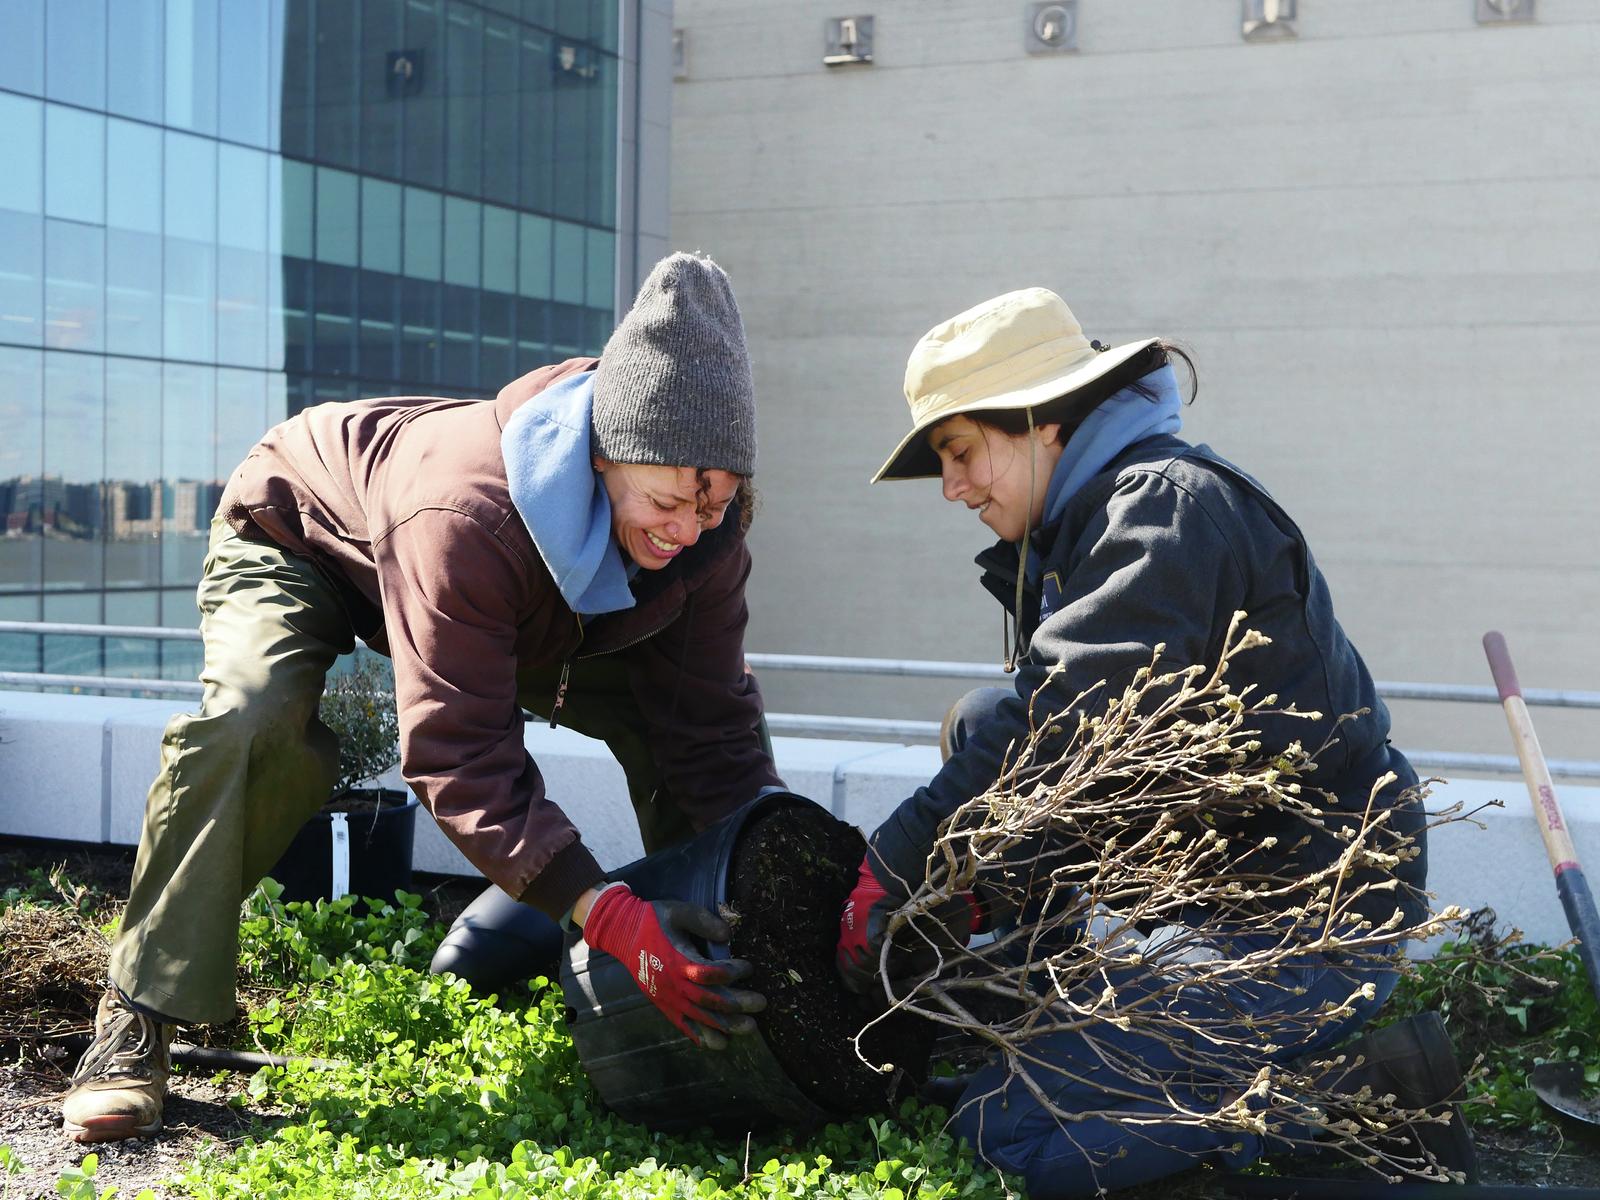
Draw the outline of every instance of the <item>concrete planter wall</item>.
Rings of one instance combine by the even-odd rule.
[[[182,702],[0,691],[0,834],[134,846],[138,840],[147,789],[158,765],[160,740],[167,718],[186,707]],[[1505,805],[1478,813],[1482,829],[1462,823],[1435,832],[1430,840],[1430,886],[1440,902],[1494,907],[1502,920],[1518,926],[1531,941],[1560,942],[1569,937],[1525,789],[1520,781],[1454,780],[1436,789],[1432,808],[1460,801],[1469,811],[1497,800]],[[935,747],[779,737],[774,740],[779,769],[791,789],[828,807],[836,815],[869,831],[939,768]],[[602,743],[535,722],[527,727],[526,743],[545,776],[550,795],[568,811],[602,864],[628,863],[643,854],[621,771]],[[1560,795],[1580,853],[1593,874],[1600,874],[1600,787],[1561,787]],[[417,824],[413,866],[419,871],[476,876],[476,870],[425,816]],[[383,780],[387,786],[404,786],[396,771]]]

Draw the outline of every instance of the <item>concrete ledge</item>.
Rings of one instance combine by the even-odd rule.
[[[168,718],[185,707],[175,702],[0,691],[0,834],[129,845],[138,843],[147,788],[158,767],[161,736]],[[1439,902],[1494,907],[1502,921],[1518,926],[1530,940],[1554,943],[1569,937],[1527,793],[1520,781],[1457,780],[1438,786],[1429,806],[1436,811],[1459,801],[1482,825],[1452,824],[1430,836],[1430,884]],[[773,741],[779,769],[793,790],[829,807],[837,816],[870,831],[939,769],[935,747],[779,737]],[[566,730],[530,723],[524,739],[545,777],[550,795],[582,829],[587,843],[604,864],[621,864],[643,853],[623,774],[603,744]],[[1600,878],[1600,788],[1562,787],[1559,794],[1580,855]],[[450,874],[478,874],[431,819],[418,822],[413,864],[420,870]],[[397,772],[385,781],[403,787]]]
[[[0,692],[0,833],[85,842],[112,842],[117,815],[112,806],[116,730],[149,713],[152,703],[163,714],[174,711],[169,703],[57,694]],[[151,768],[142,785],[146,789],[154,773],[161,738],[158,727],[151,742]],[[133,840],[137,841],[138,827],[135,823]]]

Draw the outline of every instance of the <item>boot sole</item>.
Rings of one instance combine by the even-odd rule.
[[[69,1139],[78,1143],[94,1143],[152,1136],[164,1127],[161,1119],[144,1126],[131,1125],[126,1119],[112,1116],[88,1120],[82,1125],[67,1122],[63,1124],[64,1132]]]

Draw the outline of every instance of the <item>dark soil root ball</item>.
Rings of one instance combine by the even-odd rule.
[[[859,831],[816,808],[780,807],[752,821],[743,831],[731,863],[727,886],[728,902],[733,911],[732,955],[751,961],[757,970],[749,986],[765,995],[769,1007],[756,1019],[769,1047],[790,1078],[814,1103],[842,1117],[879,1111],[915,1089],[924,1076],[936,1026],[915,1016],[897,1015],[877,1023],[861,1038],[861,1050],[872,1064],[894,1064],[890,1071],[875,1070],[858,1057],[855,1038],[882,1007],[845,990],[834,965],[841,909],[855,883],[865,844]]]

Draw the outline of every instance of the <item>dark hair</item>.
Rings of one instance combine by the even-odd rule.
[[[1175,356],[1184,362],[1191,381],[1187,403],[1192,403],[1198,392],[1198,378],[1192,358],[1180,345],[1159,338],[1153,344],[1132,356],[1129,360],[1083,388],[1032,407],[1032,425],[1060,424],[1068,431],[1075,429],[1094,408],[1119,390],[1129,389],[1153,402],[1158,398],[1154,388],[1142,382],[1143,377],[1165,365]],[[978,424],[991,427],[1013,436],[1024,434],[1031,428],[1027,408],[967,412],[963,414]]]
[[[736,476],[738,482],[731,506],[737,510],[738,528],[741,533],[747,533],[761,501],[750,476]],[[703,514],[709,505],[710,491],[710,481],[708,471],[702,468],[696,471],[697,484],[696,501],[697,515]]]

